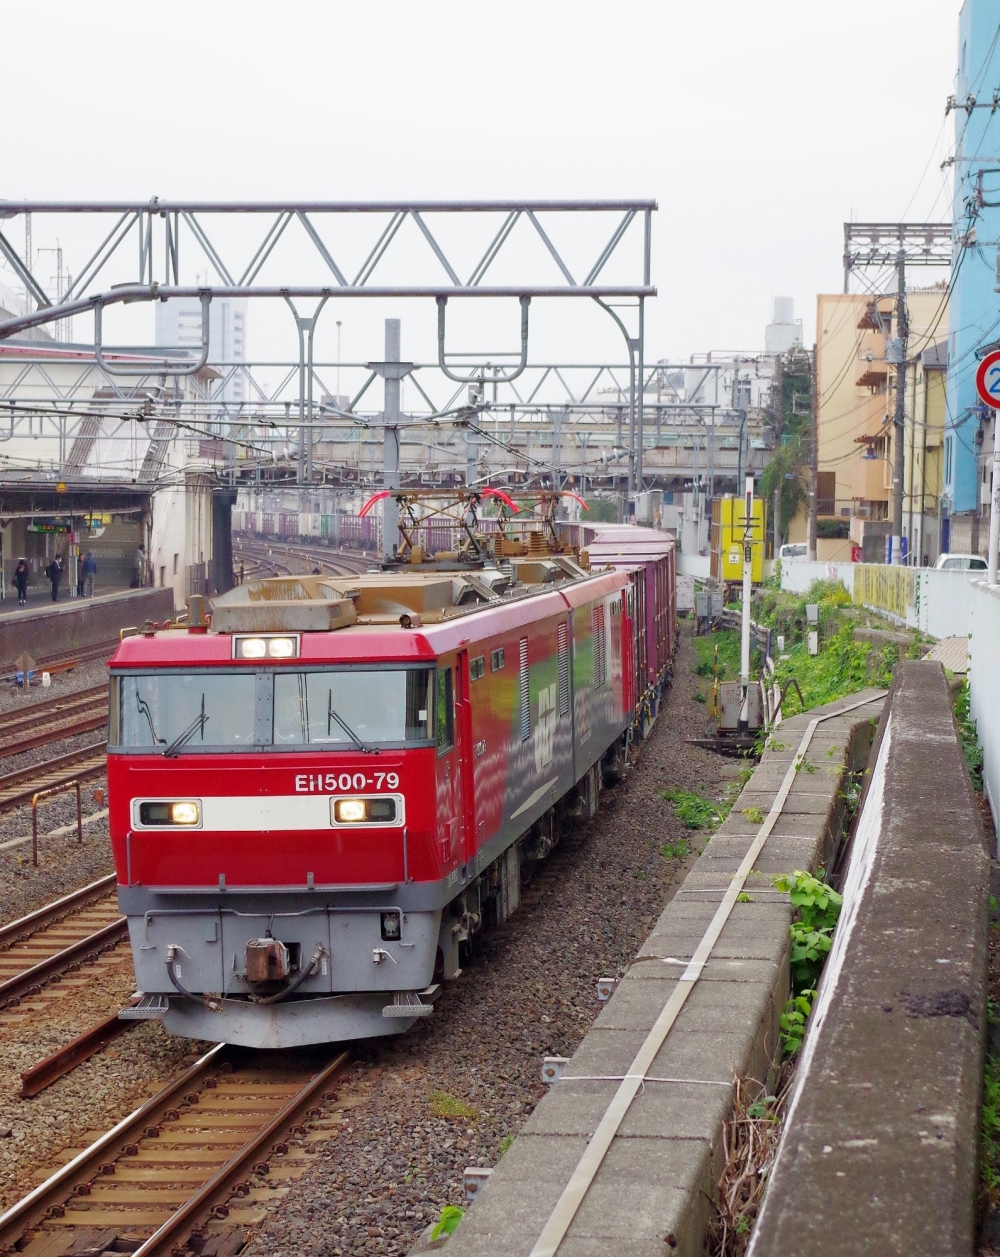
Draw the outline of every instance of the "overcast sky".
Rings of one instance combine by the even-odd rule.
[[[4,13],[0,197],[147,197],[262,198],[654,197],[653,279],[659,290],[647,324],[647,359],[718,349],[760,347],[773,295],[790,294],[813,342],[816,292],[840,290],[843,221],[943,219],[950,213],[950,178],[938,169],[954,134],[943,105],[954,84],[959,0],[763,0],[680,0],[550,3],[545,0],[439,0],[263,3],[184,0],[170,4],[5,0]],[[344,311],[344,358],[377,356],[371,312]],[[619,343],[590,318],[575,356],[606,353]],[[270,319],[251,317],[251,354],[271,352]],[[516,343],[516,310],[496,325]]]

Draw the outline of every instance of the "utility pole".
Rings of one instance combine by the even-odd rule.
[[[900,249],[897,259],[897,300],[896,304],[898,355],[896,378],[896,394],[893,427],[893,516],[891,546],[891,563],[899,566],[904,560],[902,545],[903,511],[903,483],[905,471],[905,449],[904,442],[907,336],[907,320],[905,298],[905,251]]]
[[[741,688],[741,705],[738,720],[738,733],[745,735],[749,726],[750,643],[753,549],[753,475],[747,475],[745,483],[744,502],[745,510],[743,544],[743,571],[742,594],[740,682]],[[765,540],[762,534],[761,543]]]
[[[817,352],[818,346],[814,344],[810,362],[810,425],[811,429],[809,510],[807,539],[808,549],[807,556],[810,561],[815,562],[817,558],[818,474],[818,447],[819,443],[817,365]]]
[[[773,533],[772,558],[776,560],[779,554],[780,544],[780,509],[782,485],[780,454],[783,425],[783,361],[781,353],[776,356],[775,379],[775,456],[779,470],[774,485],[772,497],[772,515]]]
[[[382,503],[382,559],[389,562],[395,555],[398,543],[398,524],[399,510],[394,491],[399,488],[399,439],[401,380],[412,371],[413,363],[400,361],[401,343],[400,319],[385,319],[385,361],[367,363],[368,368],[380,376],[384,382],[383,432],[384,436],[383,465],[383,488],[391,491]]]

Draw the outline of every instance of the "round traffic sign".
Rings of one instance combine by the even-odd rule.
[[[977,392],[984,403],[991,408],[1000,409],[1000,351],[994,351],[983,358],[977,371],[976,380]]]

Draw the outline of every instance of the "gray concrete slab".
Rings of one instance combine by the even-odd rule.
[[[838,718],[812,748],[825,757],[821,771],[796,775],[788,802],[746,882],[747,901],[735,904],[712,953],[628,1110],[559,1250],[559,1257],[666,1257],[700,1257],[717,1180],[722,1125],[731,1108],[734,1077],[769,1081],[779,1049],[778,1018],[787,997],[790,905],[773,887],[774,874],[817,865],[829,852],[842,803],[838,798],[842,769],[853,766],[870,738],[864,713]],[[758,777],[749,782],[729,817],[703,851],[557,1082],[542,1100],[447,1246],[449,1257],[496,1257],[529,1253],[578,1159],[700,943],[761,825],[742,809],[768,811],[794,755],[789,749],[765,753]],[[783,726],[781,738],[796,748],[809,718],[798,717]]]
[[[949,693],[940,664],[905,662],[898,667],[888,728],[859,827],[845,891],[845,908],[796,1083],[797,1088],[751,1249],[752,1257],[853,1257],[857,1254],[955,1254],[972,1252],[977,1178],[978,1120],[985,1028],[988,872],[979,820],[953,724]]]

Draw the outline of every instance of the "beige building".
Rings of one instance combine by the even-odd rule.
[[[894,298],[855,294],[823,294],[817,298],[816,381],[818,440],[818,558],[848,558],[860,548],[868,561],[883,561],[892,516],[894,415],[896,399],[898,332]],[[908,333],[904,439],[903,527],[911,556],[933,562],[938,546],[938,504],[941,487],[941,448],[945,421],[944,384],[947,325],[947,296],[943,286],[907,292]]]

